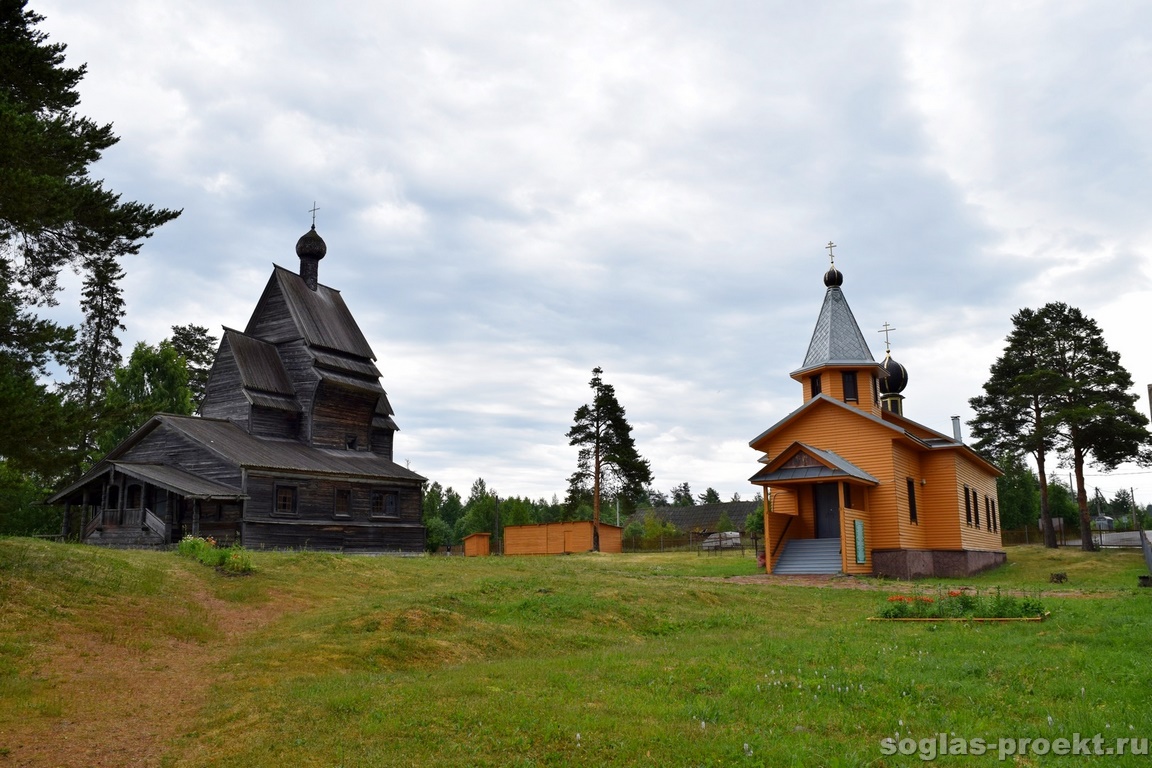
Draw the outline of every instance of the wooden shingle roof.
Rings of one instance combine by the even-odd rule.
[[[281,290],[297,328],[308,345],[331,350],[374,361],[375,355],[344,302],[339,291],[320,284],[314,292],[299,275],[276,265],[273,276]]]
[[[295,397],[292,382],[274,345],[225,326],[224,334],[239,371],[242,385],[247,389],[268,393]]]

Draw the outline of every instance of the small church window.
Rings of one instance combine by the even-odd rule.
[[[986,495],[984,499],[985,505],[985,512],[986,526],[987,530],[992,531],[991,499]]]
[[[347,450],[356,450],[358,442],[357,435],[353,434],[345,434],[345,446]]]
[[[376,490],[372,491],[370,508],[371,516],[375,518],[388,517],[394,517],[398,516],[398,496],[396,492],[388,492]]]
[[[818,395],[822,392],[821,377],[820,373],[810,377],[810,382],[811,396],[814,397]]]
[[[991,509],[992,531],[999,531],[999,522],[996,504],[996,500],[992,498],[991,503]]]
[[[846,482],[842,483],[843,490],[844,507],[849,509],[853,508],[851,492],[851,485]]]
[[[855,371],[844,371],[842,374],[844,394],[844,400],[847,402],[858,402],[857,375]]]
[[[290,486],[276,486],[276,506],[275,511],[277,515],[295,515],[297,510],[297,488]]]
[[[908,493],[909,513],[909,519],[911,523],[918,523],[917,513],[917,509],[915,493],[915,482],[913,478],[907,478],[906,480]]]
[[[972,489],[972,501],[974,525],[977,530],[980,526],[979,496],[977,489]]]
[[[341,518],[347,518],[351,517],[351,489],[341,489],[339,488],[335,490],[333,511],[334,517]]]
[[[878,381],[876,376],[870,376],[873,401],[874,405],[879,405],[880,402],[879,397]]]
[[[972,524],[972,507],[971,498],[969,494],[969,486],[964,485],[963,493],[964,492],[966,516],[966,524],[971,527]]]

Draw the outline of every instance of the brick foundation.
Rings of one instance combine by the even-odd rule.
[[[976,551],[912,550],[898,549],[894,550],[872,550],[873,574],[877,576],[905,580],[928,577],[953,577],[970,576],[1006,563],[1006,554],[1002,551]]]

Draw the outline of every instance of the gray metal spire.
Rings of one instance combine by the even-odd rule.
[[[824,366],[841,364],[856,365],[875,362],[863,335],[840,287],[844,276],[833,266],[825,275],[824,279],[827,290],[803,365],[797,372]]]

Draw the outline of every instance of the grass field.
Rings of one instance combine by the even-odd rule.
[[[682,553],[485,559],[346,557],[314,553],[254,553],[255,575],[232,579],[172,553],[114,551],[0,538],[0,765],[313,766],[771,765],[874,766],[919,764],[919,757],[881,754],[882,737],[927,738],[943,732],[966,738],[1069,737],[1074,733],[1152,738],[1151,591],[1134,586],[1144,567],[1138,553],[1011,548],[1004,569],[960,582],[926,582],[915,587],[925,591],[964,585],[1025,591],[1060,590],[1042,597],[1052,617],[1042,624],[870,623],[889,593],[910,593],[911,585],[846,578],[822,587],[725,580],[755,574],[754,560]],[[1068,763],[1147,764],[1149,757],[1067,757]],[[989,759],[946,755],[935,762],[959,766]],[[1015,762],[1027,766],[1062,761],[1050,755]],[[1054,570],[1068,573],[1066,585],[1046,584]]]

